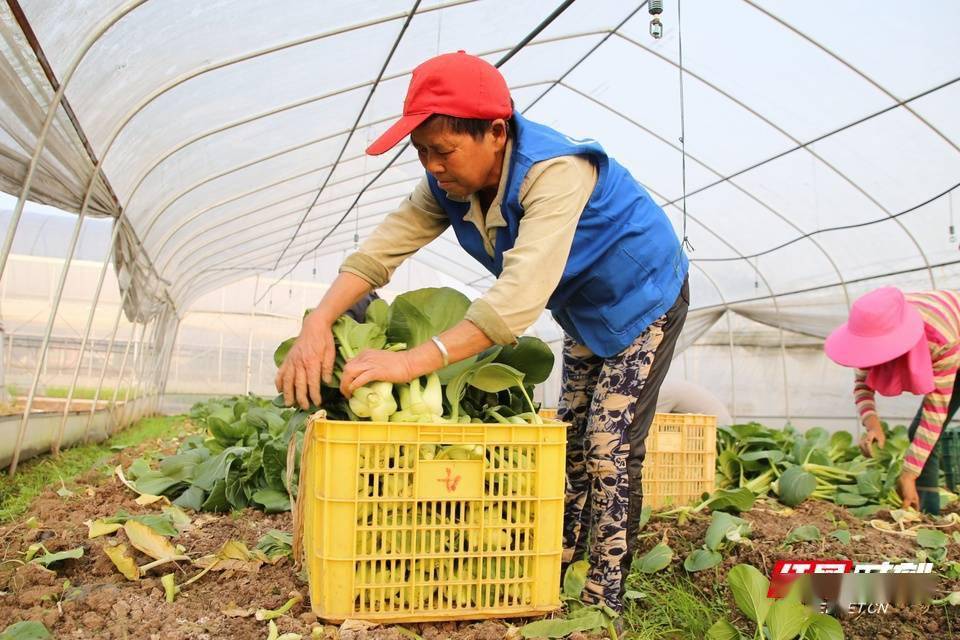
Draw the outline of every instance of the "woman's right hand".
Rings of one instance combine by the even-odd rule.
[[[859,446],[864,456],[869,458],[873,457],[872,445],[875,443],[882,449],[885,445],[885,435],[879,419],[876,415],[871,415],[865,422],[866,430],[860,439]]]
[[[287,354],[277,373],[275,380],[277,391],[283,393],[285,406],[290,406],[295,402],[302,410],[307,410],[311,406],[321,406],[320,380],[331,383],[336,354],[336,348],[331,329],[332,325],[319,310],[314,310],[304,320],[300,334]]]

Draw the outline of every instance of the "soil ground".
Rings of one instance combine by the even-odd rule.
[[[287,559],[252,572],[210,571],[167,604],[159,577],[172,566],[159,567],[138,582],[128,581],[119,573],[102,549],[114,536],[88,539],[86,521],[115,515],[121,509],[133,514],[158,512],[158,506],[137,506],[134,493],[104,471],[91,471],[66,485],[73,495],[61,496],[59,483],[47,489],[16,522],[0,527],[0,548],[3,552],[0,579],[0,630],[19,620],[41,620],[56,639],[262,640],[267,637],[267,623],[256,621],[249,611],[280,607],[294,591],[307,597],[307,586]],[[666,534],[676,556],[664,574],[687,575],[705,592],[716,593],[731,566],[749,562],[768,576],[777,559],[849,558],[861,562],[914,558],[918,548],[915,540],[880,531],[829,502],[806,502],[788,514],[776,501],[758,501],[756,508],[741,516],[752,524],[751,543],[738,545],[716,569],[688,575],[681,564],[688,552],[701,545],[709,519],[692,519],[680,525],[674,520],[654,517],[646,526],[642,550],[651,548]],[[416,624],[351,631],[320,623],[304,601],[276,621],[281,633],[296,632],[307,638],[400,640],[418,634],[425,639],[494,640],[520,637],[516,626],[525,621],[489,621],[476,623]],[[840,619],[847,638],[881,640],[960,638],[960,617],[953,608],[937,606],[911,606],[876,615],[855,615]],[[269,529],[291,530],[290,513],[270,515],[250,509],[226,514],[192,514],[192,526],[175,539],[192,558],[215,552],[228,540],[239,540],[252,549]],[[84,556],[54,565],[54,572],[20,562],[30,544],[41,541],[51,553],[83,546]],[[173,452],[179,442],[173,440],[148,442],[119,451],[110,463],[127,465],[144,453]],[[781,544],[792,527],[815,524],[826,538],[785,547]],[[843,522],[855,541],[848,546],[826,535]],[[176,569],[179,584],[199,570],[185,563]],[[940,592],[960,591],[960,581],[939,580]],[[960,561],[960,546],[951,538],[948,558]],[[727,611],[737,610],[727,589]],[[949,535],[960,527],[941,529]],[[874,517],[890,520],[883,511]],[[636,613],[644,616],[642,600]],[[138,556],[139,565],[148,559]],[[948,511],[958,511],[956,503]]]
[[[689,574],[682,568],[683,560],[690,551],[702,545],[710,518],[691,520],[680,526],[673,520],[653,518],[645,528],[646,535],[641,550],[647,550],[660,542],[665,532],[675,555],[672,565],[664,571],[688,575],[705,593],[713,592],[716,584],[726,584],[726,574],[735,565],[745,563],[755,566],[764,576],[769,576],[777,560],[850,559],[856,563],[905,562],[916,561],[917,539],[879,530],[851,514],[843,507],[825,501],[807,501],[790,511],[774,500],[759,500],[754,508],[739,516],[751,524],[750,543],[738,545],[716,569]],[[839,617],[847,639],[891,640],[960,638],[960,615],[955,607],[912,605],[897,607],[892,606],[884,613],[860,613]],[[785,548],[782,544],[791,530],[802,525],[816,525],[823,535],[823,540],[797,543]],[[960,546],[951,535],[960,528],[956,525],[939,529],[951,537],[947,556],[949,560],[960,561]],[[937,576],[938,598],[960,589],[960,581]],[[845,526],[854,540],[848,545],[827,535]],[[893,522],[887,510],[876,513],[872,518]],[[727,589],[727,611],[738,611]],[[960,504],[954,502],[943,513],[960,512]],[[925,522],[928,527],[933,521],[925,516]]]

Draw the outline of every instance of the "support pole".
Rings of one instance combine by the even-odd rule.
[[[169,353],[160,384],[159,394],[161,405],[166,393],[166,389],[169,378],[169,373],[175,354],[179,352],[178,340],[181,321],[178,317],[175,323]]]
[[[131,323],[131,327],[124,353],[111,399],[107,409],[107,412],[111,419],[107,427],[106,432],[108,436],[113,432],[113,425],[116,421],[114,410],[115,410],[120,384],[122,382],[131,346],[135,340],[136,330],[136,323]]]
[[[119,326],[119,322],[122,315],[128,291],[127,289],[123,294],[119,303],[117,312],[104,358],[94,396],[85,427],[83,440],[84,444],[88,441],[90,428],[100,397],[101,392],[107,369],[112,359],[113,349]]]
[[[79,350],[78,359],[69,388],[66,402],[52,449],[52,453],[55,457],[59,456],[60,448],[69,409],[73,399],[84,353],[90,336],[95,315],[100,299],[105,278],[117,239],[121,221],[117,220],[114,225],[110,242],[100,270],[97,286],[92,300]],[[92,182],[88,187],[81,213],[85,211],[92,186]],[[92,369],[92,351],[89,360]],[[121,300],[120,310],[122,313],[123,303]],[[106,358],[110,355],[108,350]]]
[[[9,476],[15,475],[18,464],[26,428],[29,421],[33,402],[44,365],[48,348],[68,274],[76,248],[84,219],[84,215],[78,215],[75,224],[57,286],[52,302],[51,308],[37,360],[31,385],[28,392],[26,404],[21,419],[18,430],[12,458],[9,468]]]

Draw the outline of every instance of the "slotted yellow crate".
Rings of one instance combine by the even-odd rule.
[[[559,608],[566,426],[552,421],[542,425],[361,423],[327,420],[319,413],[309,421],[302,456],[299,504],[313,612],[330,623],[352,618],[390,622],[431,621],[538,615]],[[455,447],[440,453],[439,445]]]
[[[680,414],[656,413],[646,441],[646,456],[643,467],[642,480],[644,495],[644,504],[656,508],[684,505],[698,501],[702,493],[714,491],[716,468],[716,417],[702,414]],[[540,415],[546,419],[556,419],[557,409],[541,409]]]
[[[656,413],[646,441],[646,454],[642,474],[644,504],[656,508],[684,505],[699,501],[702,493],[714,491],[715,486],[716,464],[716,416],[697,414],[676,414]]]

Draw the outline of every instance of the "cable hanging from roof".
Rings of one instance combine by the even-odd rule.
[[[813,236],[828,232],[861,228],[893,220],[917,210],[945,196],[952,197],[952,192],[960,188],[960,181],[945,190],[913,206],[894,214],[875,219],[862,222],[823,228],[808,232],[775,246],[753,254],[742,256],[719,258],[698,258],[697,262],[726,262],[757,258],[774,252]]]
[[[366,98],[336,158],[314,198],[302,217],[290,239],[277,258],[273,268],[276,269],[294,240],[327,186],[348,147],[359,124],[390,62],[420,5],[421,0],[415,1],[402,26],[387,56],[384,61],[374,82],[371,86]]]
[[[682,188],[681,199],[682,221],[682,246],[688,251],[693,252],[694,248],[688,239],[687,226],[686,195],[687,190],[686,181],[685,122],[685,115],[683,51],[682,40],[681,0],[677,0],[678,52],[679,92],[681,133],[680,137],[681,151],[681,172]],[[653,29],[653,23],[650,28]]]

